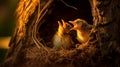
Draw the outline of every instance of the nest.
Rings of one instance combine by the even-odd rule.
[[[76,18],[80,18],[85,20],[90,24],[94,23],[92,21],[92,19],[91,8],[88,0],[86,0],[82,1],[82,2],[78,0],[74,1],[66,0],[65,1],[61,0],[57,0],[55,1],[51,0],[47,2],[46,5],[44,5],[41,11],[42,11],[41,14],[42,16],[38,19],[40,19],[37,25],[36,31],[38,31],[39,32],[35,35],[37,36],[36,38],[38,42],[39,40],[38,46],[41,46],[43,48],[42,52],[43,58],[42,56],[40,57],[44,59],[43,65],[44,63],[48,64],[52,64],[57,65],[55,64],[62,65],[60,64],[67,66],[82,66],[80,65],[85,66],[83,65],[87,66],[92,65],[94,62],[92,57],[94,53],[96,50],[96,48],[92,45],[90,45],[92,43],[90,43],[82,44],[81,48],[73,48],[69,50],[65,49],[62,49],[58,51],[57,52],[54,48],[53,50],[52,38],[57,30],[58,29],[58,25],[57,21],[63,19],[66,21],[78,19]],[[74,41],[77,45],[77,41],[75,39],[75,31],[74,31],[72,32],[71,33]],[[89,45],[89,46],[86,47],[86,44],[90,44]]]
[[[38,36],[39,34],[41,39],[42,38],[43,39],[47,46],[52,47],[48,44],[46,43],[50,43],[51,41],[51,39],[57,30],[58,29],[58,25],[57,21],[61,20],[62,19],[66,21],[74,20],[78,18],[84,19],[85,20],[91,24],[92,24],[92,16],[91,11],[90,7],[91,9],[89,2],[86,0],[82,2],[76,1],[71,2],[66,0],[64,2],[66,3],[64,3],[60,0],[61,1],[57,1],[50,3],[46,9],[47,10],[48,10],[45,14],[44,17],[41,18],[41,21],[39,21],[38,27],[37,31],[39,32]],[[86,3],[85,5],[82,3]],[[44,14],[44,13],[45,12],[41,13],[42,14]],[[65,5],[68,4],[70,5]],[[44,9],[43,11],[45,11]]]

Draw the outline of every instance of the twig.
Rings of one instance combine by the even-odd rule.
[[[48,10],[47,9],[49,6],[53,1],[54,0],[49,0],[46,5],[45,5],[41,11],[40,10],[40,5],[39,3],[38,9],[38,13],[36,22],[34,27],[33,28],[32,34],[32,38],[36,45],[39,49],[42,47],[44,49],[48,52],[48,50],[44,47],[42,43],[40,42],[39,41],[36,36],[37,34],[38,26],[39,22],[44,16]]]
[[[59,0],[68,7],[73,8],[71,9],[79,10],[77,8],[68,4],[62,0]]]

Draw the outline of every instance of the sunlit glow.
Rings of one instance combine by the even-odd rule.
[[[0,48],[8,49],[10,47],[8,45],[11,37],[0,37]]]
[[[78,40],[83,42],[84,41],[84,37],[83,37],[81,32],[78,30],[77,31],[77,38]]]
[[[64,30],[62,25],[58,20],[58,23],[59,25],[57,34],[60,36],[63,35],[63,30]]]

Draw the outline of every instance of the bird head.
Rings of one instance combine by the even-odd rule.
[[[85,20],[81,19],[77,19],[73,21],[68,21],[72,24],[73,24],[74,27],[70,29],[73,30],[78,30],[85,31],[92,27],[92,26],[88,24]]]
[[[58,34],[63,35],[63,34],[67,34],[71,31],[69,30],[73,27],[71,25],[63,20],[61,20],[62,22],[62,24],[59,20],[58,23],[59,27],[58,28]]]
[[[71,28],[72,28],[72,24],[71,26],[70,24],[66,22],[62,19],[61,22],[62,20],[64,31],[64,33],[69,33]]]

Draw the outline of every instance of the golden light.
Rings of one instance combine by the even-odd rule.
[[[8,49],[10,47],[8,46],[11,38],[12,37],[0,37],[0,48],[4,49]]]

